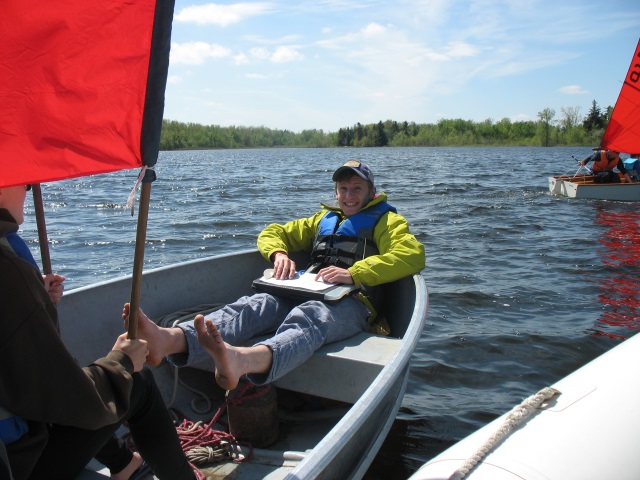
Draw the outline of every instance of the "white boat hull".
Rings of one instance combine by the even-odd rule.
[[[630,183],[599,184],[593,183],[593,176],[578,176],[574,177],[566,176],[549,177],[549,190],[552,194],[564,196],[571,198],[584,199],[591,199],[621,201],[640,201],[640,183]]]
[[[640,456],[638,452],[638,434],[640,427],[640,335],[635,335],[553,385],[561,394],[553,399],[548,407],[541,409],[488,454],[465,478],[472,480],[556,480],[612,479],[621,480],[635,480],[640,478]],[[409,480],[433,480],[447,479],[503,425],[507,413],[450,448],[427,463],[411,476]]]

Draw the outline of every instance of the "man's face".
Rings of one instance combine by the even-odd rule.
[[[22,224],[24,221],[24,205],[27,191],[25,185],[18,185],[20,186],[5,187],[0,190],[0,207],[6,208],[13,217],[18,225]]]
[[[348,217],[356,213],[366,205],[375,196],[375,188],[371,186],[369,182],[356,175],[346,180],[336,182],[336,197],[339,205],[343,213]]]

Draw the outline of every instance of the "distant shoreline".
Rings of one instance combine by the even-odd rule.
[[[263,126],[255,127],[204,125],[164,120],[161,135],[160,149],[164,151],[255,148],[315,148],[338,147],[408,147],[415,146],[428,147],[461,146],[477,147],[482,146],[566,146],[593,147],[599,145],[604,129],[600,128],[587,131],[584,126],[558,123],[548,117],[544,120],[515,122],[505,119],[495,122],[488,120],[481,122],[460,119],[448,120],[443,119],[434,124],[417,124],[413,122],[380,121],[376,124],[363,125],[359,123],[351,127],[341,128],[337,133],[314,129],[296,133],[286,130],[275,130]]]

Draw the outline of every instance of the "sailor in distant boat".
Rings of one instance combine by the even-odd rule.
[[[636,182],[640,180],[640,154],[636,153],[632,153],[629,158],[623,161],[625,168],[629,173],[632,179]]]
[[[595,176],[595,183],[620,183],[620,178],[617,172],[613,172],[616,167],[624,177],[627,183],[632,183],[631,177],[627,172],[618,152],[611,150],[595,150],[593,153],[579,163],[584,166],[593,161],[593,165],[592,169]]]
[[[318,278],[327,283],[349,285],[359,284],[364,287],[364,294],[346,296],[336,303],[287,297],[285,291],[281,294],[261,293],[244,297],[204,317],[198,314],[194,320],[168,328],[158,327],[140,310],[138,321],[138,334],[147,340],[150,353],[146,361],[152,365],[158,364],[165,358],[178,367],[186,366],[215,371],[216,381],[222,388],[233,390],[244,375],[252,384],[261,385],[271,383],[303,363],[324,344],[339,341],[370,329],[370,321],[375,315],[378,297],[375,287],[420,272],[424,267],[425,260],[424,247],[409,230],[408,223],[386,200],[386,193],[377,194],[373,174],[367,165],[358,161],[349,161],[335,171],[333,177],[337,204],[323,204],[323,209],[310,217],[267,226],[258,237],[258,248],[264,257],[274,263],[273,276],[278,279],[294,278],[298,268],[288,253],[296,251],[311,252],[311,265]],[[239,347],[258,335],[270,334],[268,338],[249,347]],[[130,306],[126,304],[122,314],[126,322]]]

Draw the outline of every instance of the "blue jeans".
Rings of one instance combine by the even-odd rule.
[[[268,346],[273,354],[271,370],[265,374],[252,374],[247,376],[252,383],[259,385],[271,383],[303,363],[318,349],[323,345],[345,339],[368,330],[369,326],[367,320],[370,312],[360,301],[352,297],[347,297],[335,304],[328,304],[317,300],[303,301],[286,298],[263,293],[245,296],[206,316],[215,323],[225,342],[234,346],[245,345],[253,338],[261,335],[274,333],[274,335],[255,344]],[[212,358],[197,341],[193,320],[177,325],[183,330],[188,346],[188,353],[168,356],[168,360],[177,367],[187,366],[212,371],[215,367]]]

